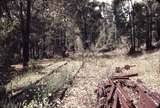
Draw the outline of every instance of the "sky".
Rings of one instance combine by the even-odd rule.
[[[111,4],[113,0],[97,0],[95,1],[104,2],[109,2],[107,3]],[[134,2],[141,2],[143,0],[131,0]],[[89,0],[92,1],[94,0]]]

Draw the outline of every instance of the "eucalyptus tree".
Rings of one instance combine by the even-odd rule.
[[[139,49],[141,41],[143,44],[143,39],[141,38],[145,38],[146,48],[148,50],[152,49],[154,48],[152,44],[153,38],[154,37],[152,32],[153,32],[154,21],[153,20],[154,17],[156,12],[154,11],[157,6],[157,4],[155,0],[142,0],[144,1],[140,3],[136,3],[131,0],[114,0],[113,3],[113,8],[115,17],[116,27],[122,29],[120,28],[125,28],[125,25],[124,27],[118,27],[118,26],[127,24],[126,28],[127,27],[131,28],[130,29],[129,34],[130,32],[130,44],[131,42],[130,52],[131,54],[135,52],[137,52],[136,51],[138,47]],[[120,15],[127,14],[123,17],[127,19],[126,21],[124,20],[122,20],[122,16],[119,16],[120,13]],[[126,7],[126,2],[128,5],[128,9],[124,8]],[[125,23],[118,23],[122,21]],[[121,9],[125,9],[127,11],[125,11]],[[157,13],[156,15],[158,16]],[[157,19],[156,21],[158,21]],[[123,29],[122,31],[124,31]],[[158,26],[157,27],[158,29]]]
[[[98,38],[99,32],[99,28],[101,25],[101,20],[102,18],[100,9],[101,5],[99,2],[89,2],[89,0],[64,0],[64,6],[66,10],[67,15],[71,16],[71,17],[75,22],[75,23],[78,27],[80,29],[80,33],[83,44],[85,49],[90,49],[91,44],[94,45],[97,38]]]
[[[9,64],[14,62],[12,61],[18,61],[13,59],[16,55],[18,51],[18,48],[15,47],[19,46],[18,41],[19,40],[20,40],[18,33],[18,29],[17,31],[18,26],[17,26],[18,24],[16,16],[13,13],[13,9],[12,7],[15,5],[12,5],[13,1],[11,0],[1,0],[0,3],[0,51],[1,49],[0,54],[0,58],[1,64],[9,65]],[[17,8],[14,9],[15,11]]]
[[[152,8],[153,1],[149,0],[144,0],[145,5],[144,5],[143,9],[144,7],[146,14],[145,12],[146,16],[147,24],[147,28],[146,32],[147,30],[146,41],[146,49],[148,50],[153,49],[152,40],[152,36],[153,38],[152,33],[152,26],[153,22],[152,24],[153,11],[152,13],[153,9],[153,6]]]
[[[25,31],[21,31],[23,32],[22,34],[23,46],[23,66],[26,67],[24,66],[28,67],[29,55],[29,42],[30,30],[31,16],[31,5],[32,1],[31,0],[27,0],[26,3],[27,3],[26,12],[26,20],[25,25],[26,23]],[[21,23],[24,24],[24,22],[22,21]],[[21,2],[22,7],[23,9],[23,6]],[[21,13],[22,15],[24,14],[22,13]],[[22,18],[23,21],[24,19]],[[25,34],[23,34],[24,32]]]
[[[131,53],[131,54],[135,52],[136,50],[136,42],[135,27],[136,27],[135,22],[135,16],[136,14],[133,1],[131,0],[114,0],[112,3],[113,10],[114,16],[116,27],[119,30],[117,31],[121,31],[122,33],[118,35],[123,35],[127,33],[128,34],[129,32],[130,37],[130,41],[131,45],[129,53]],[[127,30],[128,32],[128,33],[126,32]]]
[[[154,17],[155,29],[157,32],[156,41],[159,41],[160,39],[160,4],[158,3],[156,8],[155,11]]]
[[[116,35],[118,35],[115,37],[119,38],[120,35],[124,34],[124,32],[127,27],[127,23],[128,23],[127,19],[129,11],[129,9],[127,10],[126,6],[125,8],[126,1],[124,0],[125,1],[118,0],[114,0],[112,3],[113,15],[114,15],[113,19],[114,17],[114,22],[116,26],[117,31]]]

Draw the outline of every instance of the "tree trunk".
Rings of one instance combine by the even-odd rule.
[[[134,11],[134,7],[132,1],[133,0],[129,0],[132,8],[133,10],[132,11],[133,13],[130,12],[129,14],[131,27],[131,35],[130,33],[131,37],[131,45],[130,52],[128,53],[132,54],[135,53],[135,47],[136,49],[135,45],[136,47],[135,43],[136,45],[135,38],[135,29],[134,16],[135,12]]]
[[[26,64],[25,62],[26,62],[24,55],[25,55],[24,53],[25,47],[24,49],[25,45],[24,46],[25,42],[24,44],[25,38],[24,40],[25,36],[25,25],[23,24],[25,24],[23,12],[23,4],[24,3],[20,2],[20,18],[21,28],[22,42],[23,49],[22,53],[23,57],[22,56],[23,60],[23,66],[27,65]]]
[[[135,28],[136,24],[135,26],[134,14],[135,14],[133,11],[133,17],[132,15],[133,19],[132,24],[133,22],[133,28],[132,26],[133,30],[133,49],[135,53],[136,45],[136,37]]]
[[[45,42],[46,44],[46,36],[43,36],[43,55],[42,53],[43,58],[46,58],[46,47]]]
[[[6,13],[9,20],[12,20],[10,11],[7,4],[7,0],[3,0],[1,1],[2,5],[2,6]]]
[[[160,39],[160,27],[158,19],[157,21],[157,32],[158,36],[156,40],[159,41]]]
[[[147,15],[147,19],[148,25],[147,30],[146,43],[146,50],[150,50],[153,49],[152,40],[152,16],[151,11],[148,6],[148,8],[147,12],[148,10]]]
[[[26,25],[25,29],[27,30],[25,30],[23,29],[25,27],[23,26],[22,34],[24,35],[22,35],[23,45],[23,65],[24,67],[28,67],[29,55],[29,40],[30,30],[30,26],[31,12],[31,0],[27,0],[27,6],[26,21]],[[22,18],[23,20],[22,22],[23,22],[23,23],[22,23],[20,23],[24,25],[24,20],[24,18]],[[23,17],[23,13],[22,14],[21,12],[22,16]],[[23,6],[23,5],[21,2],[22,6]]]
[[[39,60],[40,56],[40,49],[38,44],[37,42],[36,51],[36,56]]]

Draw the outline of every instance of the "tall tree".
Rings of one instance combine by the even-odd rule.
[[[23,14],[23,9],[24,5],[23,5],[22,1],[20,2],[21,8],[20,12],[21,14],[21,30],[22,34],[23,46],[23,65],[24,67],[28,67],[29,55],[29,41],[30,31],[30,27],[31,13],[31,0],[27,0],[26,3],[27,3],[26,14],[26,21]]]
[[[135,50],[136,48],[136,42],[135,27],[136,27],[135,22],[135,16],[136,12],[135,14],[134,4],[132,0],[114,0],[113,3],[113,10],[115,21],[116,27],[119,32],[119,35],[125,34],[124,30],[125,31],[128,31],[129,30],[130,39],[130,43],[131,45],[129,53],[132,54],[137,50]],[[126,4],[128,4],[128,9],[126,8]],[[128,18],[128,22],[127,20]],[[118,35],[117,37],[119,37]],[[129,26],[126,26],[127,25]]]

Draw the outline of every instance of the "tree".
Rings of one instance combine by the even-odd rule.
[[[149,50],[153,49],[152,40],[152,23],[153,25],[152,20],[152,14],[153,16],[152,10],[152,6],[153,2],[149,0],[147,0],[146,3],[145,7],[144,7],[146,10],[146,16],[148,25],[147,23],[147,29],[146,42],[146,49]]]
[[[136,28],[135,21],[135,16],[136,14],[133,2],[132,0],[114,0],[112,6],[113,4],[113,10],[115,21],[116,27],[118,31],[118,33],[122,33],[118,35],[126,34],[127,32],[125,31],[128,31],[130,36],[130,42],[131,46],[130,49],[129,54],[131,54],[135,53],[136,49],[136,41],[135,26]],[[126,4],[128,4],[128,9],[126,8]]]
[[[26,2],[27,4],[26,10],[26,14],[24,17],[23,13],[24,9],[23,11],[24,7],[24,4],[21,0],[20,3],[20,17],[21,21],[20,19],[21,23],[21,31],[22,35],[23,49],[23,65],[24,67],[28,67],[29,55],[29,42],[30,30],[30,26],[31,12],[31,0],[27,0]],[[25,17],[26,15],[26,19]]]
[[[160,0],[158,0],[156,1],[160,3]]]

